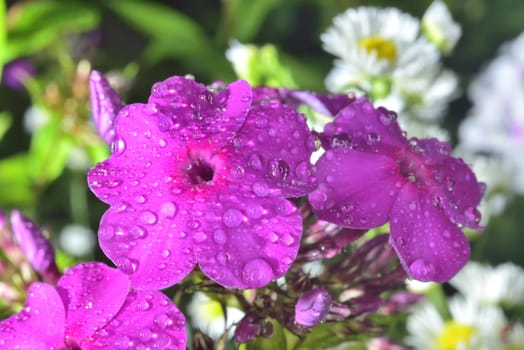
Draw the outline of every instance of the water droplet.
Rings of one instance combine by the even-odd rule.
[[[252,203],[247,205],[246,212],[247,216],[251,218],[256,219],[260,218],[264,213],[264,209],[260,204]]]
[[[125,150],[126,148],[126,144],[124,140],[124,139],[117,135],[116,135],[113,140],[112,144],[111,145],[111,150],[113,155],[118,156],[122,154]]]
[[[266,182],[256,182],[252,184],[252,189],[255,195],[256,195],[259,197],[266,197],[269,193],[269,188]]]
[[[475,224],[479,224],[479,223],[481,219],[481,214],[477,209],[473,207],[470,207],[466,209],[464,213],[466,217],[467,220],[471,223]]]
[[[159,139],[158,142],[160,147],[164,148],[164,146],[165,148],[167,144],[166,140],[162,139]]]
[[[145,300],[141,300],[143,301],[139,301],[136,305],[136,308],[140,311],[145,311],[151,308],[151,304],[147,301]]]
[[[263,166],[263,161],[261,156],[255,153],[251,155],[248,161],[248,165],[252,168],[256,170],[261,170]]]
[[[451,237],[451,233],[447,230],[444,230],[443,232],[443,236],[446,238],[450,238]]]
[[[138,268],[139,263],[136,261],[126,257],[120,257],[116,262],[117,267],[124,273],[127,274],[131,274],[135,272]]]
[[[230,227],[235,227],[239,226],[242,222],[243,220],[243,216],[242,214],[239,210],[232,208],[227,210],[224,214],[222,219],[225,226]]]
[[[261,258],[257,258],[246,263],[242,271],[242,281],[250,288],[258,288],[263,286],[267,284],[274,276],[273,270],[270,264],[265,260]]]
[[[285,161],[281,159],[275,159],[270,162],[269,167],[269,172],[272,177],[282,180],[285,180],[289,175],[290,171],[289,164]]]
[[[374,144],[380,141],[380,135],[374,132],[370,132],[367,136],[367,143],[370,144]]]
[[[161,256],[161,257],[165,259],[169,257],[171,255],[171,251],[168,249],[164,249],[163,251],[162,249]]]
[[[408,208],[411,210],[415,210],[417,209],[417,205],[416,202],[412,201],[408,204]]]
[[[144,223],[149,225],[153,225],[157,222],[158,218],[154,213],[148,210],[146,210],[142,212],[140,216],[140,220]]]
[[[282,242],[287,246],[292,246],[295,241],[295,240],[292,235],[288,234],[290,233],[285,233],[282,237]]]
[[[213,238],[214,242],[220,245],[222,245],[226,243],[227,239],[227,237],[224,231],[219,229],[218,229],[213,232]]]
[[[136,239],[144,239],[147,235],[147,230],[140,226],[136,225],[132,227],[131,226],[130,231],[131,235]]]
[[[207,236],[205,232],[201,231],[197,231],[193,233],[193,237],[196,242],[200,243],[206,240],[207,238]]]
[[[142,195],[139,195],[134,198],[134,199],[136,203],[141,204],[145,203],[147,200],[147,198],[146,197]]]
[[[450,177],[446,177],[446,186],[448,191],[452,192],[454,189],[455,185],[455,181]]]
[[[177,211],[177,207],[175,203],[171,202],[166,202],[161,205],[160,212],[161,215],[167,218],[172,218],[176,215]]]
[[[157,266],[159,270],[163,270],[166,269],[167,265],[164,263],[162,263]]]
[[[337,134],[332,137],[331,142],[331,147],[334,148],[351,148],[352,146],[352,142],[351,137],[344,133],[342,134]]]
[[[414,279],[421,281],[429,281],[433,279],[435,275],[435,268],[432,263],[428,262],[423,259],[417,259],[409,265],[409,269],[411,274]]]

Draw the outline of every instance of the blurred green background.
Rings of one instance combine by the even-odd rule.
[[[173,75],[193,74],[199,82],[210,83],[216,80],[227,82],[235,80],[235,74],[224,54],[232,38],[244,43],[273,44],[278,50],[279,60],[290,72],[298,87],[324,91],[324,77],[332,66],[333,57],[322,50],[319,36],[331,23],[333,17],[350,7],[365,5],[395,7],[420,18],[431,2],[427,0],[367,1],[343,0],[228,0],[158,1],[146,0],[72,1],[0,1],[0,65],[22,57],[29,59],[36,68],[36,75],[26,82],[26,88],[15,90],[0,84],[0,207],[6,209],[20,208],[41,225],[56,233],[69,224],[75,223],[96,230],[99,218],[107,207],[92,196],[86,185],[86,169],[108,156],[108,147],[98,138],[90,120],[88,101],[87,77],[90,67],[110,75],[125,102],[146,102],[152,84]],[[451,103],[444,124],[456,142],[456,128],[472,105],[465,92],[470,82],[495,55],[502,43],[515,37],[524,30],[524,0],[448,0],[447,4],[455,20],[462,24],[463,34],[453,54],[444,58],[444,65],[458,73],[463,93]],[[486,231],[473,241],[473,259],[493,262],[514,261],[524,266],[523,197],[516,197],[504,214],[492,219]],[[102,259],[100,252],[95,251],[95,258]],[[84,259],[94,258],[89,254]]]

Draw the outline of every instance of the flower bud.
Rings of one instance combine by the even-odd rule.
[[[295,306],[295,322],[300,325],[308,327],[312,327],[322,322],[326,319],[332,300],[331,296],[328,291],[322,288],[318,288],[307,292],[299,298]]]

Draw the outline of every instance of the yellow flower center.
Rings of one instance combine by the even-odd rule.
[[[475,327],[468,325],[460,324],[454,321],[447,321],[441,333],[437,337],[437,348],[440,350],[455,350],[459,349],[459,345],[465,346],[465,349],[470,349],[471,343],[471,338],[476,331]]]
[[[396,61],[396,46],[394,42],[388,39],[384,38],[380,36],[371,36],[362,39],[358,42],[358,46],[365,49],[369,54],[375,53],[378,59],[385,59],[391,62]]]

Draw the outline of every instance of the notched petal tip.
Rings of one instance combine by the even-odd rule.
[[[90,96],[93,120],[98,130],[100,136],[106,143],[111,144],[114,137],[114,127],[113,122],[119,110],[123,107],[123,103],[115,90],[111,86],[105,77],[99,71],[93,70],[90,74],[89,80]]]

